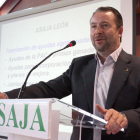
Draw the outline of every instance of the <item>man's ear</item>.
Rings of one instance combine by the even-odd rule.
[[[123,32],[123,27],[122,25],[119,29],[119,37],[121,37]]]

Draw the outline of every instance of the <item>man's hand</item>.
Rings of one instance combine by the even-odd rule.
[[[97,103],[96,108],[97,110],[104,115],[104,119],[108,122],[106,126],[105,127],[107,131],[107,134],[110,135],[111,133],[114,134],[118,133],[121,129],[121,128],[125,128],[128,124],[128,121],[126,117],[124,117],[126,116],[113,109],[109,109],[109,110],[103,108],[99,105]]]
[[[7,95],[4,93],[0,92],[0,99],[7,99]]]

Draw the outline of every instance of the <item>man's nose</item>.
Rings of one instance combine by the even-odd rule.
[[[102,32],[102,28],[99,26],[97,26],[96,29],[95,34],[101,34]]]

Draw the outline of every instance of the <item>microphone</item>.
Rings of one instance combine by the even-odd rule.
[[[23,97],[26,86],[27,81],[32,71],[35,69],[47,59],[52,55],[57,52],[61,51],[69,47],[75,46],[76,44],[76,40],[75,42],[74,40],[70,42],[67,46],[63,48],[53,52],[45,58],[39,63],[32,68],[29,72],[25,80],[23,85],[22,86],[18,95],[18,98],[16,99],[21,99]]]
[[[75,42],[74,40],[70,42],[65,48],[71,47],[76,45],[76,40]]]

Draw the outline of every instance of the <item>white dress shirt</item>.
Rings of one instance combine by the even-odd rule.
[[[97,64],[95,77],[94,88],[94,92],[93,107],[93,111],[94,115],[98,116],[102,118],[103,118],[103,115],[100,113],[95,109],[95,105],[98,104],[103,108],[105,108],[105,106],[107,98],[109,88],[112,77],[114,70],[115,63],[117,60],[120,53],[122,49],[120,46],[117,50],[116,50],[111,54],[107,57],[104,63],[105,64],[102,64],[100,58],[99,60],[98,54],[95,55],[96,61],[97,59]],[[98,129],[94,129],[94,138],[92,139],[97,140],[101,140],[101,130]]]

